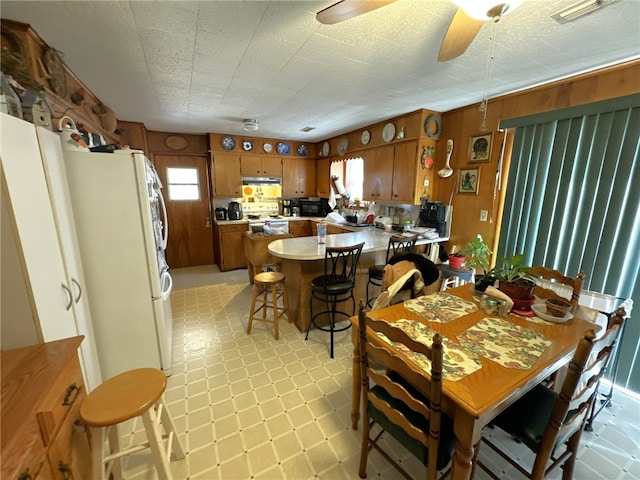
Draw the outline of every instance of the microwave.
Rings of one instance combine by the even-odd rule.
[[[324,217],[330,213],[331,209],[326,199],[312,200],[300,200],[300,215],[308,217]]]

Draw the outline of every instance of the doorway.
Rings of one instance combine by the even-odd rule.
[[[162,191],[167,207],[167,213],[169,228],[168,243],[166,253],[167,263],[173,268],[179,268],[202,265],[214,264],[213,245],[213,238],[208,167],[208,161],[207,157],[168,155],[154,155],[154,162],[163,187]]]

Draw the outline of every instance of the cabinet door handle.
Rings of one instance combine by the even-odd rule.
[[[80,389],[76,384],[75,382],[68,386],[68,387],[65,393],[65,394],[62,405],[65,406],[69,406],[73,404],[79,395],[80,393]],[[75,394],[72,399],[71,395],[75,392]]]
[[[66,293],[68,298],[68,302],[65,306],[65,307],[68,312],[71,308],[73,303],[73,296],[71,292],[68,287],[64,284],[61,284],[61,285],[63,289]]]
[[[18,478],[18,480],[32,480],[33,478],[28,469],[22,472],[21,472]]]
[[[77,287],[77,289],[78,293],[75,299],[75,303],[78,303],[82,295],[82,290],[81,286],[77,280],[73,278],[72,279],[73,284]]]

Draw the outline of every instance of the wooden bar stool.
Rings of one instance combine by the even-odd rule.
[[[252,325],[254,320],[261,321],[274,324],[275,330],[275,339],[279,340],[279,331],[278,320],[285,313],[290,323],[291,321],[291,316],[289,308],[289,304],[284,283],[285,275],[280,272],[262,272],[254,276],[254,285],[247,334],[251,334]],[[267,309],[272,308],[273,318],[267,318]],[[283,307],[278,306],[278,300],[282,298]],[[262,318],[255,316],[262,309]]]
[[[85,398],[80,408],[80,417],[91,429],[91,442],[94,480],[107,480],[112,472],[115,480],[122,480],[122,457],[150,448],[155,467],[161,480],[173,480],[169,464],[169,457],[172,451],[175,459],[184,458],[184,452],[173,423],[162,398],[167,382],[165,374],[158,369],[150,368],[141,368],[122,373],[102,383]],[[124,450],[120,450],[117,428],[118,424],[136,417],[142,417],[148,441]],[[164,427],[165,434],[161,433]]]

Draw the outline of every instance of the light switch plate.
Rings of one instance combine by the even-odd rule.
[[[480,213],[480,221],[487,221],[488,219],[488,210],[481,210]]]

